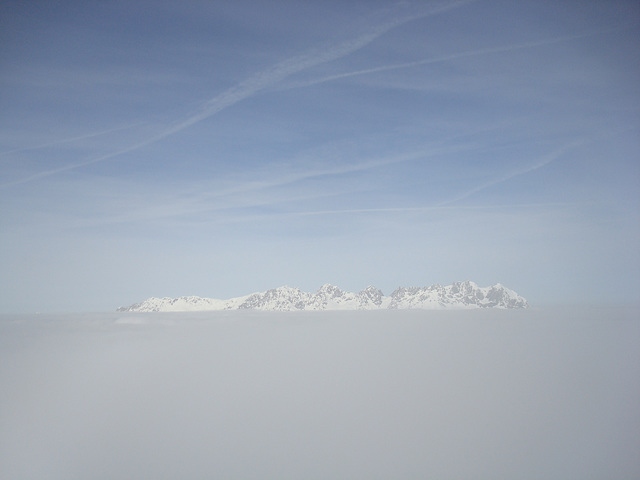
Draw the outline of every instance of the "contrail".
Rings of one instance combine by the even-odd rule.
[[[348,214],[388,213],[413,213],[443,211],[462,210],[495,210],[521,208],[535,208],[548,207],[569,206],[584,205],[581,203],[559,202],[550,202],[548,203],[536,203],[503,205],[484,205],[478,206],[474,205],[468,206],[444,206],[444,205],[408,207],[373,208],[324,210],[293,212],[289,212],[274,214],[274,216],[306,216],[325,215]]]
[[[282,88],[285,89],[302,88],[340,79],[397,69],[408,68],[463,58],[506,52],[514,51],[559,43],[602,34],[613,31],[618,30],[618,27],[594,32],[559,37],[537,41],[505,46],[488,48],[435,57],[403,63],[387,65],[327,76],[318,79],[294,83]]]
[[[587,140],[583,139],[565,145],[542,157],[540,161],[533,165],[521,170],[514,172],[508,174],[495,180],[482,184],[454,198],[439,203],[435,206],[444,206],[469,197],[478,192],[493,186],[507,181],[518,176],[526,174],[543,167],[553,162],[562,156],[567,151],[575,148],[587,142]]]
[[[317,48],[307,53],[288,59],[260,72],[208,101],[201,109],[201,111],[178,123],[161,134],[160,138],[171,135],[215,114],[222,110],[251,96],[267,87],[303,70],[344,57],[366,46],[388,31],[405,23],[452,9],[475,0],[462,0],[436,5],[421,13],[410,15],[405,15],[369,29],[357,37],[338,44],[324,48]]]
[[[103,161],[141,148],[147,145],[151,144],[160,139],[160,136],[155,136],[131,146],[81,162],[80,163],[70,164],[50,170],[39,172],[28,177],[18,180],[0,185],[0,188],[5,188],[30,182],[31,181],[50,176],[60,173],[78,168]]]
[[[14,153],[45,148],[57,145],[86,139],[109,134],[118,131],[134,127],[142,124],[145,122],[137,122],[113,128],[75,137],[63,139],[34,146],[26,147],[22,147],[2,152],[0,152],[0,156],[5,156]]]
[[[304,54],[290,58],[252,76],[235,86],[212,98],[201,107],[200,111],[173,125],[157,134],[126,148],[77,163],[41,172],[20,180],[0,185],[0,188],[16,185],[92,164],[104,161],[117,156],[125,154],[154,143],[183,130],[237,103],[282,80],[291,75],[314,66],[344,57],[364,47],[390,30],[408,22],[447,11],[477,0],[459,0],[429,6],[419,13],[398,15],[393,19],[380,25],[366,27],[357,37],[335,44],[313,49]]]
[[[444,139],[433,145],[425,145],[419,148],[403,153],[373,158],[354,163],[342,163],[338,165],[292,172],[287,171],[286,175],[275,178],[263,178],[259,181],[252,181],[225,191],[218,191],[214,194],[207,194],[203,197],[212,198],[217,198],[241,193],[245,193],[290,185],[302,181],[316,178],[360,172],[395,164],[432,158],[457,152],[462,152],[476,149],[476,145],[462,144],[451,146],[446,145],[452,140],[458,136],[456,135],[450,138]]]

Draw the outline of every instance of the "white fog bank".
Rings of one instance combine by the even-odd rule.
[[[0,316],[0,479],[32,479],[351,479],[631,479],[640,478],[640,318],[638,308],[565,310],[308,312],[304,313],[231,312],[142,314],[120,313],[62,316]]]

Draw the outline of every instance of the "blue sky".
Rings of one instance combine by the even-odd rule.
[[[640,286],[640,136],[640,7],[636,1],[476,1],[226,2],[5,2],[0,13],[0,310],[7,312],[111,310],[153,296],[197,295],[224,299],[287,284],[313,292],[327,281],[353,292],[373,284],[388,294],[396,288],[470,279],[482,285],[502,282],[536,305],[564,303],[638,303]]]

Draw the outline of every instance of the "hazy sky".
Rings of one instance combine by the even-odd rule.
[[[326,1],[277,1],[4,2],[0,10],[0,309],[7,312],[109,310],[153,296],[198,295],[225,299],[286,284],[313,291],[328,282],[356,291],[373,284],[388,294],[399,285],[425,285],[470,279],[482,285],[501,282],[526,297],[532,304],[639,302],[640,281],[640,139],[640,7],[637,1]]]

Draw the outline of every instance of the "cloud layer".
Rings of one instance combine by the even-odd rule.
[[[150,476],[157,478],[196,477],[297,479],[310,475],[326,478],[419,477],[560,479],[592,476],[630,478],[638,473],[637,450],[640,428],[636,411],[640,397],[637,311],[576,309],[487,312],[383,312],[316,314],[223,313],[213,314],[114,314],[48,317],[22,316],[0,321],[0,398],[0,475],[7,478],[36,479],[127,478]]]

